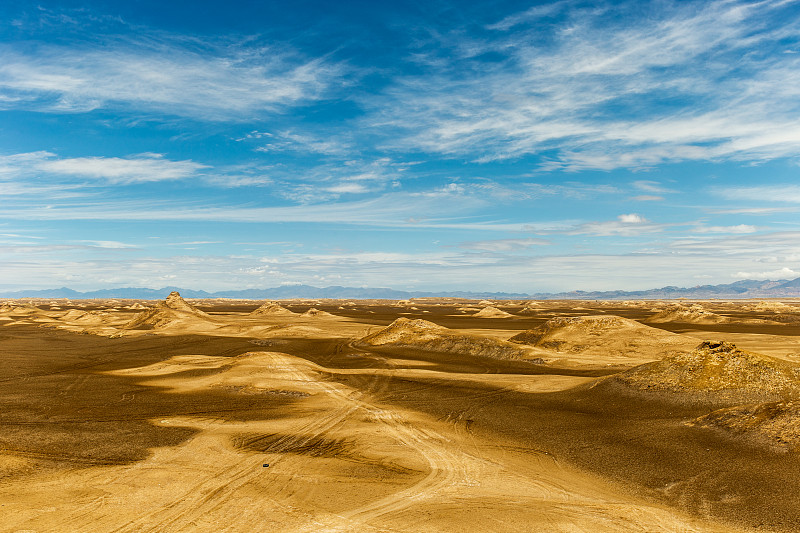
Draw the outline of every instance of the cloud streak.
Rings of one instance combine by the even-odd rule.
[[[319,58],[304,58],[284,47],[199,44],[186,39],[148,35],[137,40],[83,48],[42,45],[28,51],[8,46],[0,47],[0,108],[24,108],[48,112],[84,112],[105,108],[154,112],[210,120],[233,120],[247,118],[253,113],[276,113],[288,107],[320,99],[343,74],[343,67]]]
[[[472,55],[453,59],[441,58],[424,76],[402,77],[380,97],[372,100],[374,125],[391,126],[400,139],[386,139],[385,147],[400,150],[414,149],[454,157],[469,157],[485,162],[534,155],[542,157],[541,169],[578,171],[590,169],[645,168],[668,162],[692,160],[727,160],[760,161],[797,155],[800,151],[800,90],[800,59],[794,54],[769,53],[797,42],[800,32],[796,15],[782,3],[719,1],[704,3],[661,3],[656,17],[634,19],[630,14],[639,4],[627,3],[594,10],[573,8],[550,26],[536,25],[536,19],[562,10],[561,6],[545,6],[505,19],[494,28],[507,32],[471,43]],[[502,56],[502,61],[482,62],[481,53]],[[458,41],[459,32],[449,38]]]

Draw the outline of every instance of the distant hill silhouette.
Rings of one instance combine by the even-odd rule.
[[[791,280],[766,281],[762,280],[743,280],[728,284],[705,285],[686,288],[673,286],[637,291],[575,291],[556,293],[522,293],[455,291],[408,291],[385,288],[346,287],[340,286],[318,287],[306,285],[291,285],[262,289],[227,290],[212,292],[175,287],[166,287],[159,289],[128,287],[81,292],[65,287],[54,289],[7,291],[0,291],[0,298],[32,298],[107,299],[111,298],[153,300],[162,299],[171,292],[177,291],[187,298],[221,298],[263,300],[301,298],[379,299],[400,300],[412,298],[437,297],[492,300],[557,299],[592,300],[665,299],[685,298],[696,299],[721,298],[731,299],[800,297],[800,278]]]

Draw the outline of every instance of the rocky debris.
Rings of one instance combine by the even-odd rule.
[[[739,350],[734,344],[723,341],[704,341],[693,350],[667,357],[661,360],[643,364],[609,378],[613,381],[639,391],[658,392],[685,396],[686,400],[703,399],[724,401],[779,400],[800,395],[800,365],[759,354]]]
[[[325,317],[332,317],[337,316],[332,314],[325,311],[322,311],[312,307],[302,314],[301,316],[306,317],[318,317],[316,318]]]

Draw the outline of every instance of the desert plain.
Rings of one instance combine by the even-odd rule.
[[[293,300],[278,301],[185,300],[174,292],[161,301],[105,300],[6,300],[0,309],[0,532],[78,531],[107,532],[182,531],[556,531],[561,532],[662,531],[667,532],[800,531],[800,301],[474,301],[451,299],[415,299],[403,301]]]

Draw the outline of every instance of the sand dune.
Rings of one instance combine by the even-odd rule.
[[[643,364],[608,379],[638,391],[673,394],[675,399],[688,401],[705,400],[729,402],[734,401],[781,399],[800,395],[800,365],[759,354],[739,350],[732,343],[704,341],[695,350],[664,358],[659,361]]]
[[[531,356],[531,351],[512,343],[496,339],[464,334],[421,319],[415,320],[399,318],[391,324],[378,332],[369,335],[359,340],[356,345],[371,348],[413,348],[436,352],[442,352],[507,359],[527,359],[533,362],[542,362],[541,359]]]
[[[696,340],[642,324],[636,321],[616,316],[557,317],[549,320],[540,327],[525,331],[510,338],[511,342],[526,344],[573,354],[590,353],[646,359],[657,359],[669,354],[688,349],[696,345]]]

